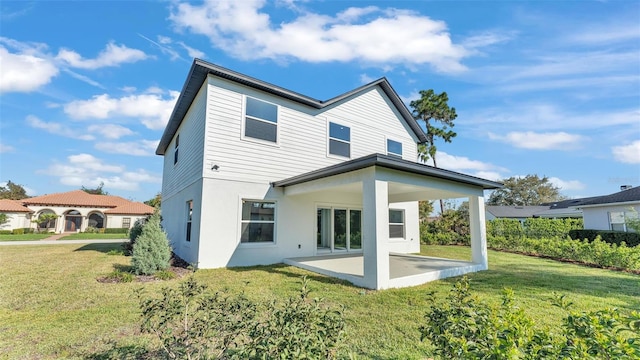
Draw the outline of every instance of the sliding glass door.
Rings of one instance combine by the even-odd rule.
[[[361,232],[362,211],[359,209],[323,207],[317,209],[317,249],[320,251],[327,251],[334,252],[357,250],[362,249]]]

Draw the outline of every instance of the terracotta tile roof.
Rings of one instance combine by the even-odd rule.
[[[127,204],[121,205],[111,209],[105,211],[106,214],[142,214],[149,215],[154,213],[154,208],[143,203],[137,202],[130,202]]]
[[[71,207],[77,206],[80,207],[88,207],[111,208],[104,213],[119,214],[152,214],[155,208],[139,202],[133,202],[118,196],[106,195],[94,195],[81,190],[75,190],[70,192],[56,193],[19,200],[24,206],[33,205],[64,206]]]
[[[33,212],[33,211],[29,209],[22,204],[21,200],[0,199],[0,212]]]

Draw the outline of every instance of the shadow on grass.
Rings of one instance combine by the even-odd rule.
[[[73,251],[96,251],[104,253],[108,253],[113,250],[123,250],[123,247],[121,243],[94,243],[90,244],[87,244]]]
[[[104,351],[83,356],[84,359],[89,360],[110,360],[139,359],[143,360],[148,359],[156,359],[163,355],[154,351],[150,351],[143,346],[135,345],[123,345],[111,344],[110,348]]]
[[[263,271],[272,274],[277,274],[292,278],[299,279],[306,275],[307,279],[330,285],[341,285],[351,287],[355,289],[361,289],[347,281],[319,274],[285,264],[275,264],[273,265],[266,265],[243,267],[229,267],[228,270],[236,272]]]

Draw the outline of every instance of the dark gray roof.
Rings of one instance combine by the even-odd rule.
[[[214,75],[259,90],[314,108],[319,109],[329,106],[366,89],[378,86],[383,90],[400,113],[420,141],[426,142],[426,136],[407,108],[385,77],[381,78],[363,86],[325,101],[321,101],[251,77],[195,58],[181,92],[156,150],[156,155],[163,155],[203,83],[209,74]]]
[[[579,206],[585,204],[585,203],[594,199],[599,198],[597,197],[589,197],[585,198],[580,198],[563,200],[555,202],[544,203],[541,205],[548,205],[550,209],[562,209],[566,208]]]
[[[640,186],[637,186],[608,195],[591,198],[580,205],[596,205],[601,204],[622,203],[629,202],[640,201]]]
[[[539,213],[549,209],[549,206],[497,206],[489,205],[484,208],[491,214],[498,218],[526,218],[533,217]]]
[[[373,166],[377,166],[436,178],[458,182],[481,187],[484,189],[494,189],[501,188],[503,184],[496,182],[464,174],[401,159],[394,156],[379,154],[372,154],[363,157],[347,161],[334,165],[299,175],[286,179],[274,182],[272,186],[279,187],[285,187],[327,177],[357,170]]]

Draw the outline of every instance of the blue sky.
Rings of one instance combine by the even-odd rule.
[[[9,180],[24,186],[32,196],[96,186],[103,182],[106,192],[144,202],[161,190],[162,158],[153,154],[194,56],[324,101],[384,75],[407,104],[424,88],[447,93],[458,114],[455,129],[458,135],[451,144],[439,144],[438,166],[494,180],[530,174],[546,175],[569,198],[615,193],[621,184],[640,185],[640,1],[351,1],[252,1],[206,2],[86,1],[1,1],[0,7],[0,183]]]

